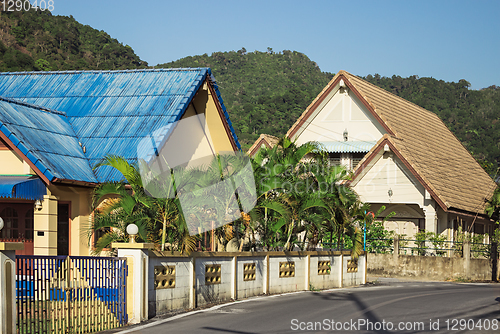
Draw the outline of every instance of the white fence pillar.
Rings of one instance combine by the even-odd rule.
[[[22,250],[24,247],[23,243],[8,243],[0,242],[0,333],[13,334],[17,332],[16,325],[17,310],[16,307],[16,265],[15,250]]]
[[[139,323],[148,319],[148,296],[149,284],[148,280],[149,260],[148,250],[154,248],[154,244],[140,243],[112,243],[112,247],[118,249],[118,257],[126,257],[127,259],[128,270],[127,285],[127,312],[129,316],[129,323],[134,324]]]

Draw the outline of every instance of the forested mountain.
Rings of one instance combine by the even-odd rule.
[[[48,10],[42,11],[31,10],[27,11],[0,11],[0,71],[64,70],[95,69],[105,70],[146,67],[147,63],[141,60],[128,45],[124,45],[109,36],[106,32],[97,30],[87,25],[80,24],[71,16],[54,16]]]
[[[209,56],[205,54],[200,56],[186,57],[173,62],[157,65],[161,67],[211,67],[218,84],[243,148],[247,148],[263,133],[281,136],[286,132],[333,76],[333,74],[322,72],[315,63],[299,52],[285,50],[276,54],[270,49],[266,52],[247,52],[244,48],[236,52],[216,52]],[[495,168],[500,157],[500,87],[494,86],[480,90],[469,90],[470,84],[465,80],[461,80],[457,83],[415,76],[404,78],[397,76],[390,78],[376,74],[363,77],[368,81],[437,114],[485,168],[491,173]]]
[[[218,83],[235,129],[245,150],[263,133],[281,136],[286,132],[332,77],[332,73],[322,72],[316,63],[300,52],[286,50],[276,53],[269,47],[266,52],[247,52],[244,47],[240,51],[219,52],[183,58],[173,62],[158,65],[158,67],[211,67]],[[79,23],[72,17],[52,15],[49,11],[28,11],[0,12],[0,71],[76,70],[83,69],[130,69],[147,67],[147,63],[141,60],[129,45],[124,45],[111,37],[107,33]],[[427,78],[393,76],[389,78],[375,74],[366,76],[366,80],[429,110],[436,113],[471,152],[489,171],[495,168],[500,158],[500,87],[494,86],[479,90],[471,90],[468,82],[462,79],[457,83]]]
[[[187,57],[173,62],[158,65],[158,67],[210,67],[217,81],[233,124],[243,148],[248,149],[262,132],[279,136],[285,134],[290,127],[333,76],[333,74],[321,72],[318,66],[305,55],[299,52],[286,50],[275,54],[269,47],[266,53],[257,51],[247,53],[243,47],[240,51],[222,52],[216,52],[209,56],[205,54],[200,56]]]

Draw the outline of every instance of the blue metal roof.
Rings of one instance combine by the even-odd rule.
[[[321,142],[326,151],[332,153],[358,153],[369,152],[374,145],[375,147],[376,141],[330,141],[328,142]]]
[[[0,98],[0,130],[50,181],[56,177],[62,179],[72,179],[74,173],[78,173],[79,180],[89,182],[98,182],[87,159],[83,153],[75,133],[64,113],[49,110],[10,99]]]
[[[28,126],[26,120],[13,119],[9,116],[18,106],[9,108],[7,102],[4,109],[0,108],[1,117],[10,121],[6,127],[0,128],[1,132],[15,132],[15,138],[23,145],[39,140],[43,142],[26,149],[39,160],[44,162],[44,167],[52,173],[47,175],[49,181],[54,177],[71,180],[98,182],[121,179],[121,174],[110,167],[101,167],[89,176],[89,168],[97,163],[107,154],[121,155],[130,161],[135,161],[136,153],[134,149],[143,137],[168,124],[177,121],[181,118],[195,94],[208,76],[212,79],[213,86],[237,146],[241,148],[222,100],[220,93],[209,68],[196,68],[192,69],[176,69],[105,71],[37,72],[22,72],[0,73],[0,96],[40,106],[31,108],[28,113],[36,112],[43,115],[43,126]],[[64,136],[69,140],[60,147],[54,147],[52,139],[46,137],[42,140],[41,131],[49,133],[60,143]],[[44,108],[61,111],[65,113],[43,113]],[[75,159],[87,159],[87,166],[75,163]],[[85,148],[85,154],[79,145],[74,145],[80,141]],[[32,129],[23,136],[19,130]],[[58,124],[57,131],[51,128]],[[46,160],[35,154],[44,155]]]
[[[40,178],[31,176],[0,176],[0,198],[10,198],[31,200],[35,200],[39,199],[42,200],[44,195],[46,195],[46,187]]]

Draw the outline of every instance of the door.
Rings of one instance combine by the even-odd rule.
[[[58,203],[57,220],[58,221],[57,228],[57,255],[69,255],[70,233],[70,203]]]

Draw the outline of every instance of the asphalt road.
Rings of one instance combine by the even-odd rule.
[[[315,292],[310,291],[278,296],[258,298],[230,304],[222,305],[193,314],[182,315],[178,318],[161,320],[147,325],[128,329],[140,334],[181,333],[233,333],[237,334],[258,333],[334,332],[341,333],[500,333],[500,284],[464,284],[441,282],[402,282],[387,280],[380,285]]]

